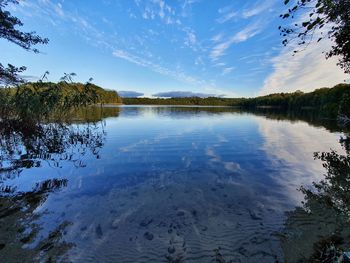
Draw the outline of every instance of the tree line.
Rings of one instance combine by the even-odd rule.
[[[178,98],[122,98],[124,104],[129,105],[185,105],[192,106],[190,105],[211,106],[234,106],[238,105],[243,98],[228,98],[210,97],[206,98],[194,97],[180,97]]]
[[[252,98],[223,98],[215,97],[201,98],[197,97],[181,98],[123,98],[123,103],[127,105],[181,105],[216,106],[229,106],[238,107],[246,109],[265,108],[267,107],[294,110],[301,110],[309,108],[317,110],[325,117],[335,118],[340,115],[350,116],[350,84],[339,84],[332,88],[321,88],[309,93],[305,93],[298,91],[291,93],[278,93]]]

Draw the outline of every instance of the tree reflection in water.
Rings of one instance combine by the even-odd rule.
[[[77,167],[85,166],[81,158],[86,154],[90,153],[99,159],[99,150],[103,147],[105,136],[104,125],[102,119],[109,116],[117,116],[120,111],[116,108],[105,109],[97,107],[76,110],[71,118],[60,122],[27,124],[23,123],[0,123],[0,254],[2,258],[14,260],[19,259],[39,259],[44,262],[54,261],[63,256],[73,245],[62,240],[66,227],[72,223],[63,221],[44,237],[39,237],[40,227],[38,220],[44,212],[39,213],[34,211],[41,206],[52,192],[58,191],[62,188],[67,186],[68,180],[53,178],[36,184],[31,191],[22,192],[6,184],[21,174],[23,170],[41,166],[44,161],[51,166],[59,168],[62,162],[69,163]]]
[[[37,184],[32,191],[22,193],[18,193],[14,195],[4,195],[0,196],[0,253],[2,258],[16,262],[16,259],[21,261],[25,259],[29,261],[39,261],[39,257],[42,262],[54,262],[73,246],[73,244],[60,241],[66,228],[71,222],[62,222],[44,238],[37,240],[41,225],[36,222],[42,214],[34,212],[41,204],[45,202],[51,192],[56,191],[67,185],[67,180],[62,180],[52,179]]]
[[[71,114],[69,119],[58,122],[39,123],[34,126],[21,123],[0,126],[0,259],[10,259],[14,262],[36,259],[45,262],[56,261],[60,259],[65,262],[70,260],[65,258],[66,252],[72,248],[75,244],[65,242],[64,236],[72,222],[63,221],[58,223],[47,233],[43,234],[39,220],[46,211],[38,212],[40,207],[52,193],[59,191],[69,183],[67,179],[55,178],[36,184],[31,191],[24,192],[9,186],[12,179],[22,175],[24,170],[40,166],[47,163],[52,166],[59,168],[64,162],[79,167],[87,165],[81,160],[84,155],[91,154],[98,158],[106,136],[102,119],[111,116],[118,116],[119,108],[103,108],[95,107],[87,109],[80,109]],[[305,202],[302,206],[289,213],[282,236],[282,247],[284,251],[286,262],[332,262],[340,257],[342,252],[350,250],[350,185],[350,139],[347,137],[340,141],[348,153],[344,155],[333,152],[315,154],[315,158],[322,160],[327,171],[323,181],[316,184],[313,190],[302,187],[301,191],[305,194]],[[218,249],[215,253],[217,262],[225,262],[223,257]],[[136,115],[145,109],[135,108],[135,111],[127,111]],[[159,114],[172,114],[166,111],[160,113],[161,109],[157,109]],[[271,115],[270,118],[279,118],[283,115]],[[210,111],[211,115],[215,111],[221,111],[225,109],[215,109]],[[185,115],[188,110],[184,108],[180,114]],[[202,114],[205,109],[198,109],[198,114]]]
[[[34,129],[22,131],[17,129],[2,133],[0,147],[0,161],[1,165],[0,172],[2,180],[11,179],[20,174],[22,170],[40,166],[42,161],[47,161],[50,166],[59,167],[62,161],[70,161],[77,167],[85,165],[80,159],[88,150],[97,157],[99,148],[103,145],[104,134],[102,125],[96,124],[89,124],[82,126],[73,124],[67,125],[60,123],[51,123],[47,124],[37,124]]]
[[[350,250],[350,137],[347,136],[339,141],[347,152],[343,155],[334,151],[319,153],[315,153],[315,159],[321,160],[326,171],[324,179],[318,183],[314,183],[314,189],[308,189],[302,186],[301,190],[305,196],[303,207],[299,207],[289,213],[285,224],[285,228],[282,234],[282,247],[284,251],[286,262],[340,262],[343,252]]]

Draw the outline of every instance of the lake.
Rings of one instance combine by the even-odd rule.
[[[0,208],[0,256],[8,262],[24,262],[30,258],[43,262],[49,260],[67,262],[293,262],[310,257],[314,252],[313,244],[336,229],[341,237],[347,230],[339,229],[338,221],[321,209],[311,219],[309,210],[302,208],[305,195],[299,187],[311,188],[313,183],[322,180],[326,171],[320,160],[314,158],[314,152],[328,152],[331,148],[342,154],[346,153],[339,141],[344,132],[334,122],[314,118],[307,112],[299,117],[295,115],[276,112],[243,112],[235,108],[215,107],[123,106],[99,108],[82,111],[67,125],[45,124],[38,135],[13,134],[1,137],[1,182],[2,189]]]

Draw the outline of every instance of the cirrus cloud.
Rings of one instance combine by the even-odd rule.
[[[328,50],[331,46],[331,41],[325,40],[318,43],[312,43],[304,50],[293,55],[293,51],[298,47],[294,45],[282,50],[279,55],[275,56],[271,60],[273,71],[265,80],[262,88],[258,94],[263,95],[279,92],[292,92],[299,90],[309,92],[322,87],[331,87],[349,78],[337,65],[337,58],[333,57],[326,60],[324,52]]]

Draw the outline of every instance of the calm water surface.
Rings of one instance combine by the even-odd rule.
[[[8,262],[24,262],[30,258],[43,262],[49,258],[68,262],[293,262],[293,253],[312,253],[306,249],[295,246],[290,253],[281,239],[288,213],[300,205],[304,197],[298,189],[302,186],[310,187],[314,181],[320,181],[325,171],[321,162],[313,159],[313,152],[333,149],[343,153],[339,140],[341,132],[332,132],[320,125],[299,121],[241,113],[229,108],[213,108],[127,106],[118,108],[105,108],[104,119],[93,124],[79,123],[71,124],[75,131],[84,132],[87,127],[93,129],[85,134],[87,141],[73,141],[62,150],[47,158],[36,158],[40,163],[19,169],[11,174],[2,169],[2,185],[15,193],[29,193],[34,196],[25,197],[26,208],[1,216],[0,239],[1,246],[0,254]],[[50,183],[46,187],[54,186],[54,191],[40,191],[36,194],[30,191],[45,181]],[[2,213],[9,211],[14,201],[10,199],[1,204]]]

